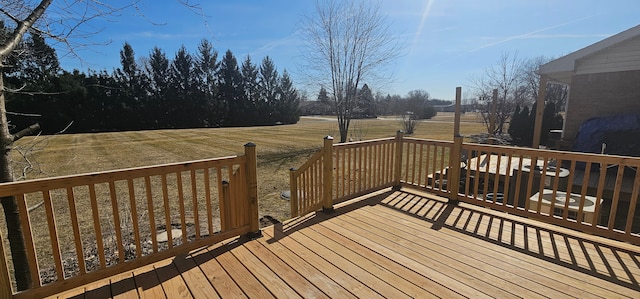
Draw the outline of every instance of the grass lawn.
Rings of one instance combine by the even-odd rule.
[[[268,215],[280,220],[289,219],[289,202],[280,199],[280,192],[289,189],[289,168],[300,166],[307,158],[321,147],[323,136],[330,135],[339,140],[337,122],[331,117],[303,117],[298,124],[262,127],[165,130],[60,135],[45,137],[28,137],[19,141],[18,146],[27,147],[33,144],[34,140],[43,141],[34,148],[29,159],[42,172],[29,175],[28,179],[67,175],[210,158],[242,154],[244,143],[251,142],[257,144],[258,162],[258,192],[260,208],[259,216]],[[358,140],[393,137],[396,131],[402,128],[399,120],[392,118],[376,119],[352,120],[350,138]],[[453,113],[440,113],[434,119],[422,122],[417,126],[414,137],[442,140],[452,140],[453,122]],[[473,113],[468,113],[462,117],[461,134],[471,134],[485,131],[479,117]],[[15,168],[19,173],[25,163],[16,163]],[[20,158],[14,151],[14,161],[21,162]]]
[[[281,192],[289,189],[289,169],[301,166],[311,155],[319,150],[325,136],[330,135],[339,140],[337,123],[334,117],[303,117],[298,124],[265,127],[191,129],[141,131],[26,137],[18,141],[12,155],[14,171],[17,177],[27,165],[33,165],[35,170],[27,175],[28,179],[69,175],[212,158],[244,154],[243,145],[251,141],[257,145],[258,165],[258,189],[259,217],[270,216],[281,221],[291,218],[289,202],[280,198]],[[364,140],[388,137],[393,137],[402,126],[399,119],[390,117],[383,119],[352,120],[350,137],[354,140]],[[30,213],[32,229],[42,275],[53,274],[53,264],[44,209],[40,206]],[[453,130],[453,113],[441,113],[433,119],[419,123],[413,137],[441,140],[452,140]],[[83,242],[88,242],[84,255],[91,255],[95,250],[93,235],[85,235],[85,231],[92,232],[93,220],[88,195],[77,194],[76,206]],[[61,238],[63,258],[73,257],[72,229],[69,223],[68,210],[64,203],[54,202],[57,212],[57,229]],[[484,126],[474,113],[466,113],[460,128],[463,135],[484,132]],[[100,216],[109,229],[110,218],[108,208],[100,208]],[[121,219],[123,228],[128,227],[126,204],[120,207],[125,210]],[[99,197],[105,207],[109,207],[109,198],[107,192]],[[0,233],[5,234],[4,215],[0,212]],[[29,152],[27,161],[20,154],[20,150]],[[39,204],[28,199],[28,206]],[[141,236],[148,238],[147,227]],[[102,231],[106,240],[114,239],[104,235],[109,233]],[[163,222],[158,218],[154,225]],[[5,249],[9,247],[5,238]],[[160,218],[161,212],[155,211]]]

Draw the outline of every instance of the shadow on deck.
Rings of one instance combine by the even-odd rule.
[[[330,214],[316,213],[263,229],[264,237],[254,240],[236,238],[104,280],[61,294],[58,298],[155,297],[175,298],[179,296],[199,298],[242,297],[266,298],[271,297],[390,297],[394,298],[411,297],[527,297],[606,297],[640,297],[640,249],[636,246],[581,233],[536,221],[462,203],[454,205],[440,197],[411,190],[374,193],[339,205]]]

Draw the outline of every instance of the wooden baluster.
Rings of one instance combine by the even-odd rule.
[[[165,221],[165,231],[167,235],[167,243],[169,250],[173,247],[172,224],[169,198],[168,191],[167,177],[164,173],[161,175],[161,179],[163,198],[164,211]]]
[[[229,181],[222,181],[220,204],[221,206],[220,210],[221,214],[221,223],[222,231],[226,231],[232,229],[231,220],[231,210],[230,201],[231,201],[229,189]]]
[[[294,218],[299,216],[298,199],[298,181],[296,175],[296,169],[291,167],[289,172],[290,176],[290,218]]]
[[[634,182],[630,201],[627,215],[627,219],[625,229],[625,236],[631,236],[631,231],[635,216],[635,211],[637,206],[638,198],[640,194],[640,171],[636,171],[636,173]]]
[[[401,166],[402,162],[403,144],[403,135],[404,135],[403,131],[399,130],[396,134],[395,142],[396,146],[395,150],[394,177],[394,189],[399,190],[401,186],[401,176],[402,170]]]
[[[347,163],[346,161],[347,167],[346,171],[347,173],[347,181],[346,179],[347,187],[347,196],[351,195],[353,191],[352,190],[352,168],[353,170],[352,161],[352,148],[346,148],[346,153]]]
[[[105,250],[100,221],[96,193],[94,184],[90,184],[89,189],[92,212],[96,240],[97,246],[100,265],[100,268],[105,268],[106,266]]]
[[[228,203],[224,201],[223,184],[225,181],[222,176],[222,171],[221,166],[216,168],[217,173],[218,193],[218,200],[220,216],[220,229],[221,231],[225,231],[230,228],[226,226],[227,224],[224,220],[224,212]]]
[[[607,173],[607,169],[608,165],[606,164],[600,164],[600,170],[598,183],[596,191],[596,196],[594,204],[594,211],[593,215],[599,215],[600,209],[600,201],[602,197],[605,186],[605,181]],[[588,224],[594,227],[598,225],[598,217],[593,217],[593,222]],[[617,199],[615,206],[612,201],[611,210],[615,211],[617,203]],[[611,230],[614,222],[610,221],[611,227],[608,228]],[[586,204],[586,199],[585,202]]]
[[[406,151],[404,155],[405,164],[404,167],[404,179],[405,183],[409,183],[409,176],[410,166],[409,164],[411,159],[410,157],[410,153],[411,143],[407,143],[406,147]]]
[[[39,265],[38,261],[31,227],[31,223],[29,214],[27,206],[25,194],[21,193],[22,194],[15,195],[18,206],[22,232],[25,244],[25,249],[27,253],[27,259],[28,261],[31,279],[31,283],[30,288],[35,287],[41,286],[41,282],[39,272]]]
[[[625,166],[622,161],[618,165],[618,169],[615,182],[611,207],[608,226],[608,230],[613,231],[618,208],[619,208],[619,199],[622,185]],[[594,211],[595,218],[594,225],[598,225],[598,215],[600,215],[600,210],[601,206],[600,204],[600,200],[598,200],[602,197],[597,197],[595,210]],[[606,170],[605,173],[606,176]]]
[[[71,222],[74,238],[74,242],[79,271],[80,274],[86,274],[86,268],[83,250],[82,242],[77,215],[74,192],[72,187],[67,187],[66,191],[67,195],[67,199],[69,207]]]
[[[115,184],[114,181],[110,181],[109,184],[110,197],[111,201],[114,220],[114,225],[116,236],[116,240],[118,252],[118,256],[119,258],[118,263],[123,263],[125,258],[124,256],[124,252],[120,220],[119,211],[117,201],[117,196],[115,188]]]
[[[57,277],[59,281],[63,281],[65,278],[64,273],[64,269],[62,263],[61,253],[57,230],[55,218],[50,192],[51,191],[47,190],[43,192],[43,197],[48,226],[49,230],[49,234],[52,247],[52,254],[54,261]]]
[[[184,200],[184,194],[182,178],[182,173],[180,172],[176,172],[176,181],[178,192],[178,198],[180,218],[181,224],[182,236],[182,240],[183,244],[187,244],[186,220]]]
[[[142,256],[142,251],[140,231],[138,218],[137,205],[136,201],[134,184],[132,179],[128,179],[127,181],[129,196],[129,206],[130,204],[132,222],[134,235],[134,239],[136,251],[136,257],[139,258]]]
[[[153,202],[153,198],[151,188],[150,177],[145,175],[145,188],[146,194],[147,204],[149,219],[150,231],[152,244],[153,252],[156,253],[158,252],[157,231],[156,227],[154,207]]]
[[[585,203],[585,199],[588,187],[588,183],[590,180],[590,174],[591,170],[592,162],[587,162],[584,172],[584,177],[582,186],[581,191],[580,204],[577,215],[577,219],[578,223],[582,223],[583,215],[583,208]]]
[[[237,199],[231,190],[233,182],[232,183],[233,175],[233,165],[229,165],[227,168],[228,186],[227,190],[229,198],[228,205],[228,209],[227,209],[230,221],[228,226],[231,228],[237,228],[237,203]]]
[[[210,169],[205,167],[204,172],[204,177],[205,195],[207,214],[208,236],[212,236],[214,232],[213,221],[213,213],[211,197],[210,174]]]
[[[196,183],[197,182],[196,177],[196,172],[193,168],[190,172],[191,187],[192,197],[192,208],[194,220],[195,230],[195,240],[199,240],[201,232],[200,229],[199,213],[198,202],[197,186]]]
[[[6,256],[5,258],[4,242],[2,238],[2,234],[0,234],[0,285],[3,285],[0,288],[0,299],[11,299],[13,296],[13,292],[11,286],[11,282]]]
[[[513,154],[511,151],[507,156],[507,165],[505,169],[505,177],[503,189],[503,205],[507,207],[508,201],[510,188],[509,187],[511,182],[510,181],[512,173],[512,168]],[[517,208],[517,206],[514,207]]]
[[[363,190],[363,156],[362,151],[363,153],[363,147],[361,146],[356,149],[357,150],[356,154],[358,162],[358,183],[357,192],[361,192],[367,188],[365,186]]]

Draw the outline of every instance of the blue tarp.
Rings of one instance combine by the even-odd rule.
[[[602,148],[602,143],[604,142],[605,136],[609,133],[625,131],[636,131],[640,130],[640,114],[626,114],[620,115],[590,119],[584,122],[581,126],[573,144],[573,151],[591,153],[600,153]],[[628,142],[640,142],[640,140],[628,140]],[[616,153],[619,154],[624,154],[631,155],[634,153]]]

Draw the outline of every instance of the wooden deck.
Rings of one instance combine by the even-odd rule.
[[[590,298],[640,298],[640,247],[613,241],[526,219],[465,204],[451,205],[434,196],[409,190],[374,194],[357,201],[343,204],[330,214],[313,214],[285,224],[266,228],[263,237],[255,240],[237,238],[105,280],[60,294],[58,298],[182,298],[248,297],[255,298],[321,298],[325,297],[342,298],[361,297],[366,298],[487,297],[562,298],[567,297]]]

